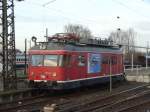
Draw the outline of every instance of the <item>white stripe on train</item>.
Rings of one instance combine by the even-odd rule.
[[[99,76],[86,78],[78,79],[73,80],[61,81],[57,81],[57,83],[66,83],[70,82],[81,81],[91,79],[101,78],[108,77],[111,75],[106,75],[104,76]],[[36,82],[47,82],[47,80],[33,80]],[[123,75],[123,73],[119,73],[121,74],[116,74],[110,76],[116,76]]]

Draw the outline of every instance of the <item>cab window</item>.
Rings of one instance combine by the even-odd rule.
[[[45,55],[44,58],[44,66],[54,66],[52,67],[58,66],[58,55]]]
[[[32,55],[32,66],[42,66],[43,64],[43,55]]]
[[[85,66],[85,56],[79,55],[78,58],[78,66]]]

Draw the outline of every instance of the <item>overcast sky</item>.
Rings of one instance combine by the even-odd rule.
[[[45,40],[44,36],[45,34],[45,29],[48,28],[49,30],[49,35],[52,35],[59,32],[63,32],[63,26],[69,23],[76,24],[81,24],[87,27],[91,30],[93,35],[97,36],[108,37],[110,33],[110,32],[115,31],[118,27],[122,29],[122,30],[126,30],[129,28],[133,28],[137,33],[137,37],[136,39],[137,45],[144,46],[146,46],[148,40],[149,42],[150,40],[150,0],[57,0],[54,2],[45,6],[42,6],[46,3],[54,0],[26,0],[22,2],[15,2],[15,18],[16,24],[15,22],[16,32],[16,47],[22,50],[24,49],[24,40],[26,37],[29,41],[33,35],[38,37],[38,40]],[[117,19],[117,16],[121,17],[119,18],[121,19]]]

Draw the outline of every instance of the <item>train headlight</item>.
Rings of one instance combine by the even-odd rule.
[[[34,76],[34,73],[32,71],[30,75],[33,79]]]
[[[52,75],[54,77],[56,77],[56,72],[53,72]]]
[[[35,73],[31,72],[31,76],[35,75],[33,74]]]
[[[45,79],[46,77],[43,73],[41,76],[42,79]]]

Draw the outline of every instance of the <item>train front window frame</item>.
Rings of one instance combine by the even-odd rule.
[[[32,55],[31,60],[32,67],[33,66],[43,66],[43,55]]]
[[[65,55],[61,55],[60,53],[60,55],[54,54],[42,54],[44,55],[40,54],[42,55],[37,54],[33,54],[32,56],[31,54],[31,64],[32,66],[36,66],[51,67],[62,67],[67,65],[70,63],[64,63],[64,57],[67,57]],[[43,58],[40,58],[40,62],[42,63],[38,64],[39,60],[38,59],[34,59],[38,57],[40,56]]]
[[[63,58],[64,56],[63,55],[59,55],[58,62],[58,66],[62,66],[63,64]]]
[[[51,54],[47,54],[49,55],[44,55],[44,59],[43,63],[44,61],[44,66],[47,66],[54,67],[58,66],[59,55]]]

